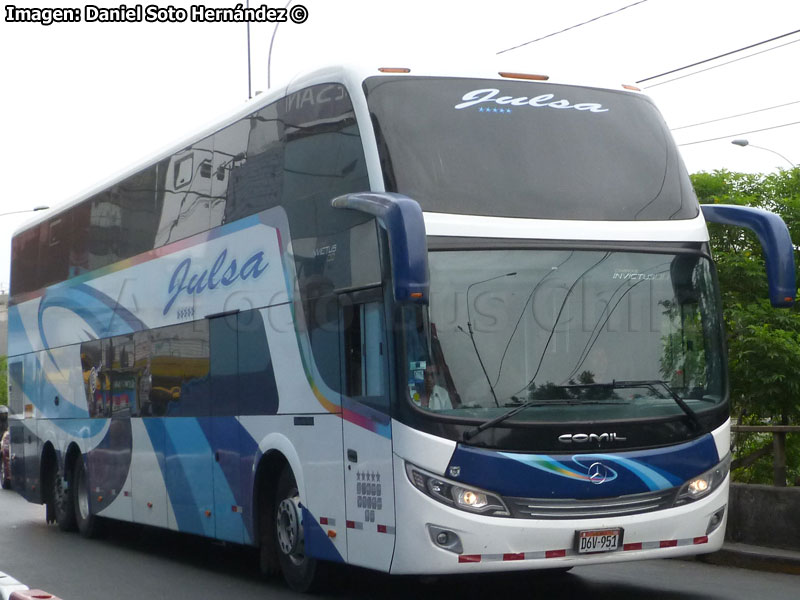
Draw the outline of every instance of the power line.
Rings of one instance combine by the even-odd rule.
[[[786,127],[800,124],[800,120],[796,122],[788,123],[780,125],[764,128],[748,131],[730,134],[723,136],[692,142],[680,144],[677,146],[685,146],[698,144],[743,135]]]
[[[721,58],[761,45],[798,33],[800,33],[800,30],[796,30],[760,42],[731,51],[706,59],[678,68],[637,81],[636,83],[641,83],[667,75],[709,62]]]
[[[688,77],[711,70],[746,59],[781,48],[788,45],[800,42],[800,39],[798,39],[770,48],[742,57],[738,58],[702,69],[697,71],[646,86],[643,86],[644,89],[649,89],[655,87]]]
[[[598,20],[615,14],[632,7],[648,1],[649,0],[641,0],[622,7],[618,9],[598,16],[583,22],[571,26],[524,43],[496,52],[497,55],[520,48],[571,30]]]
[[[735,118],[748,115],[771,110],[791,105],[800,103],[800,100],[768,107],[728,116],[692,124],[673,128],[670,131],[675,131],[698,126]]]

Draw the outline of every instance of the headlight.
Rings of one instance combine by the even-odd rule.
[[[723,482],[729,471],[731,458],[729,453],[723,460],[711,469],[704,473],[687,481],[680,489],[676,498],[675,505],[680,505],[700,499],[706,496],[716,489]]]
[[[410,463],[406,463],[406,471],[409,479],[414,486],[422,492],[438,501],[453,507],[470,512],[495,516],[509,516],[510,514],[500,497],[487,491],[463,485],[440,477],[422,470]]]

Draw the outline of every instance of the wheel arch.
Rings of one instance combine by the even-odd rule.
[[[71,473],[75,463],[78,460],[82,460],[83,455],[79,445],[75,442],[71,442],[64,453],[64,458],[61,467],[65,476]]]
[[[285,435],[278,433],[271,433],[263,439],[259,445],[259,455],[255,469],[255,473],[253,489],[253,527],[254,539],[260,544],[259,538],[261,513],[260,508],[263,502],[271,502],[278,479],[284,466],[288,466],[292,470],[301,500],[305,498],[305,489],[302,465],[299,455],[291,442]]]
[[[42,489],[42,500],[45,504],[51,501],[53,492],[51,484],[53,474],[58,471],[59,465],[58,455],[52,442],[48,441],[43,444],[40,456],[40,474],[39,479]]]

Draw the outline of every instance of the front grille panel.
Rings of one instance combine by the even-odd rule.
[[[506,497],[505,499],[513,517],[517,518],[538,519],[578,519],[623,516],[651,512],[673,507],[678,488],[616,497],[587,500],[569,499],[523,498]]]

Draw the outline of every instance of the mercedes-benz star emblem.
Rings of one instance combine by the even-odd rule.
[[[606,466],[599,462],[594,462],[589,468],[588,472],[589,480],[594,484],[599,485],[607,481],[610,474],[609,470]]]

